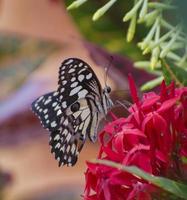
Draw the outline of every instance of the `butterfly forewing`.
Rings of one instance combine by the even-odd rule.
[[[32,109],[37,115],[40,119],[43,126],[50,131],[50,138],[51,152],[55,154],[55,158],[59,161],[59,165],[66,165],[71,166],[76,163],[78,154],[81,150],[85,142],[87,134],[91,141],[96,141],[96,134],[98,123],[101,117],[100,113],[98,111],[98,101],[101,105],[102,97],[102,91],[100,83],[97,78],[95,74],[89,65],[83,61],[79,59],[75,58],[70,58],[63,61],[59,71],[59,76],[58,87],[57,92],[50,93],[43,96],[34,101],[32,105]]]
[[[62,107],[68,106],[75,102],[76,100],[90,96],[90,98],[100,98],[101,96],[101,86],[95,74],[89,65],[80,59],[70,58],[71,59],[66,59],[62,64],[59,71],[59,86],[58,91],[60,95],[60,99],[62,99]]]

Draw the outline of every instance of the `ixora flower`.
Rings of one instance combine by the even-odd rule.
[[[173,83],[168,86],[163,81],[161,85],[160,94],[156,94],[155,92],[144,93],[141,99],[139,99],[136,90],[133,79],[129,75],[129,84],[133,103],[129,110],[129,116],[126,118],[115,119],[110,123],[108,123],[100,134],[100,150],[98,154],[98,159],[103,159],[112,161],[127,166],[136,166],[145,171],[153,175],[162,176],[174,179],[183,179],[184,173],[186,166],[182,161],[182,157],[187,157],[187,87],[179,88],[175,88]],[[85,172],[86,181],[84,197],[85,200],[123,200],[125,199],[130,200],[134,199],[143,200],[148,200],[152,199],[151,194],[159,189],[139,177],[116,168],[110,167],[104,165],[87,162],[88,167],[86,173]]]

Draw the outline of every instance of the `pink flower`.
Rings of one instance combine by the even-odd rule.
[[[141,99],[139,99],[136,90],[132,77],[129,77],[130,90],[134,104],[129,109],[129,117],[117,119],[112,122],[107,124],[99,136],[100,140],[100,149],[98,155],[98,159],[104,159],[113,161],[128,166],[134,165],[149,173],[154,175],[163,176],[171,178],[182,177],[183,171],[186,167],[181,161],[181,156],[187,156],[187,87],[176,89],[173,83],[167,87],[164,81],[161,85],[160,95],[153,92],[144,93]],[[156,187],[138,177],[114,168],[98,164],[88,163],[87,164],[88,168],[85,174],[86,180],[85,192],[84,196],[85,200],[113,200],[111,199],[120,200],[125,199],[130,200],[134,199],[151,200],[151,192],[155,191]]]

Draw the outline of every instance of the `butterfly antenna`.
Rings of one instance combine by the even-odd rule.
[[[114,59],[113,56],[110,56],[110,59],[107,67],[105,67],[105,74],[104,78],[105,88],[107,85],[108,72]]]

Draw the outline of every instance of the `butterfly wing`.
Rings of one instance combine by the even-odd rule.
[[[100,83],[94,72],[88,64],[81,60],[76,58],[69,58],[64,61],[61,66],[59,70],[59,83],[58,81],[59,87],[58,86],[59,97],[61,101],[62,99],[62,108],[66,108],[79,99],[86,98],[84,97],[89,97],[95,100],[96,101],[101,101],[101,97],[102,91]]]
[[[53,131],[60,128],[60,122],[62,115],[61,107],[58,98],[58,92],[52,92],[47,94],[46,94],[36,99],[32,104],[32,110],[39,118],[41,123],[44,128],[50,131]]]
[[[51,147],[51,151],[55,153],[55,157],[59,162],[59,166],[67,164],[69,166],[71,166],[75,164],[77,160],[77,157],[83,146],[85,142],[86,138],[87,135],[91,136],[92,142],[96,139],[94,134],[89,134],[91,133],[93,128],[91,127],[96,127],[98,123],[98,118],[96,119],[94,116],[94,120],[93,121],[93,116],[97,115],[98,117],[98,113],[95,109],[95,107],[91,107],[90,104],[92,100],[86,98],[76,101],[74,104],[67,108],[63,117],[63,120],[61,124],[61,128],[57,131],[52,132],[51,134],[50,143]],[[77,110],[73,110],[71,109],[76,106],[73,105],[78,105],[79,103],[79,109],[77,106]]]
[[[67,164],[68,166],[76,164],[78,154],[81,150],[85,142],[87,134],[91,141],[95,141],[96,137],[96,129],[100,118],[100,114],[98,110],[96,102],[101,102],[101,98],[102,92],[100,83],[97,78],[95,74],[89,65],[83,61],[75,58],[71,58],[64,61],[61,66],[59,72],[59,86],[56,92],[47,94],[37,99],[32,105],[33,110],[39,117],[43,126],[48,129],[51,133],[50,142],[51,147],[51,151],[55,153],[55,158],[59,161],[59,165],[63,165]],[[48,112],[47,121],[44,111],[46,112],[46,108]]]

